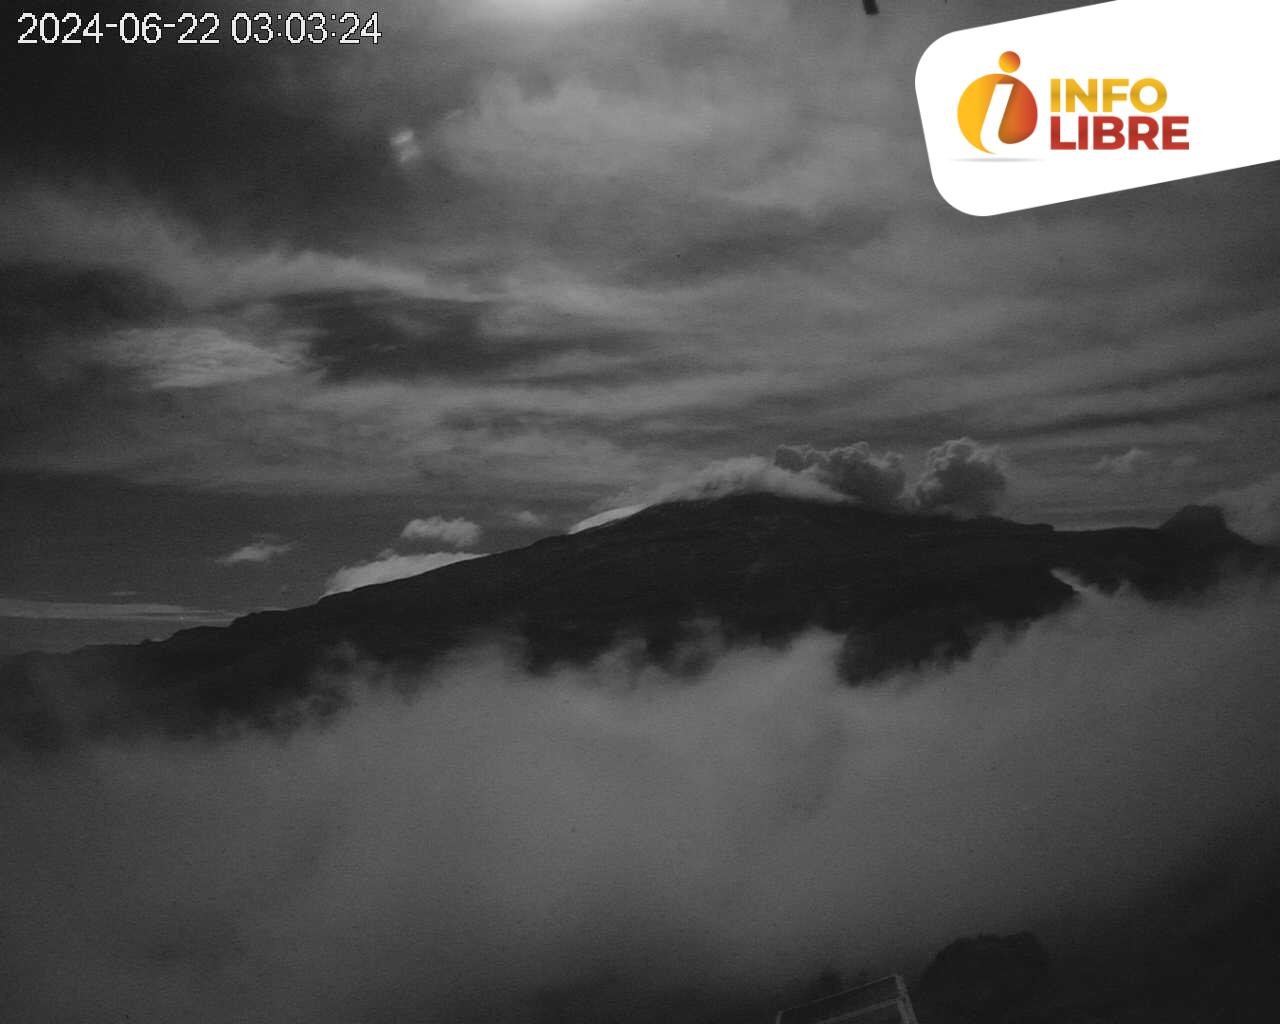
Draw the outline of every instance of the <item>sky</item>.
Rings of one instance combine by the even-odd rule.
[[[258,608],[306,604],[328,590],[530,542],[728,460],[771,455],[778,445],[869,446],[920,472],[934,446],[963,437],[995,447],[1008,474],[1001,513],[1066,526],[1160,522],[1184,503],[1235,495],[1245,511],[1276,508],[1280,379],[1280,167],[1272,165],[985,220],[947,208],[930,182],[913,89],[915,63],[930,41],[958,28],[1080,4],[973,0],[884,3],[876,19],[846,0],[390,0],[379,4],[382,41],[354,46],[16,47],[0,63],[0,520],[0,652],[154,636]]]

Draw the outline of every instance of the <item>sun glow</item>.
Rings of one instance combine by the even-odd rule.
[[[612,0],[487,0],[487,5],[496,12],[508,17],[535,19],[550,19],[575,16],[589,11],[607,6]]]

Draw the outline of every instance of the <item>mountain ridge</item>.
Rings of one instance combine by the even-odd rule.
[[[275,730],[339,712],[347,701],[336,679],[358,662],[396,671],[421,671],[452,650],[483,639],[513,638],[531,671],[589,661],[629,637],[646,656],[675,670],[690,667],[681,658],[710,625],[729,643],[781,644],[814,627],[845,634],[839,670],[851,684],[930,661],[964,657],[991,627],[1015,628],[1067,606],[1077,594],[1061,573],[1108,592],[1126,584],[1155,600],[1206,588],[1228,568],[1275,564],[1270,552],[1228,531],[1220,515],[1191,505],[1160,527],[1070,531],[990,517],[968,519],[887,513],[852,504],[827,504],[766,493],[653,505],[625,519],[409,577],[329,596],[302,608],[250,613],[225,626],[185,629],[162,641],[92,647],[61,655],[25,654],[0,665],[0,729],[28,747],[59,746],[80,732],[96,735],[151,729],[188,736],[235,722]]]

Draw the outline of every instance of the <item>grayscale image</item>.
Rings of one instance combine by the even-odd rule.
[[[0,1021],[9,1024],[1206,1024],[1275,1020],[1280,995],[1280,163],[987,218],[956,212],[933,186],[914,84],[920,54],[947,32],[1085,5],[1049,0],[372,0],[338,5],[154,1],[152,6],[12,8],[0,83]]]

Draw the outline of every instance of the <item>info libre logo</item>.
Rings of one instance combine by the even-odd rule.
[[[965,138],[975,148],[987,154],[994,152],[987,143],[992,141],[987,127],[991,125],[1000,144],[1011,145],[1023,142],[1034,133],[1038,119],[1038,106],[1032,90],[1012,74],[1022,65],[1017,52],[1007,51],[999,57],[998,64],[1004,74],[989,74],[972,82],[962,94],[957,111],[958,123]]]
[[[1280,0],[1215,0],[1212,17],[1205,17],[1203,0],[1089,0],[1061,11],[955,30],[931,41],[916,66],[915,87],[930,172],[939,195],[959,212],[985,217],[1145,187],[1280,160],[1280,119],[1274,112],[1277,27],[1280,23]]]
[[[1168,89],[1162,81],[1151,76],[1137,79],[1117,78],[1051,78],[1048,93],[1050,151],[1188,150],[1189,116],[1162,114],[1168,100]],[[961,133],[973,148],[989,156],[1032,139],[1039,122],[1040,108],[1033,90],[1014,74],[1021,66],[1020,54],[1006,50],[997,60],[1002,73],[990,73],[971,82],[961,95],[957,109],[957,120]]]

